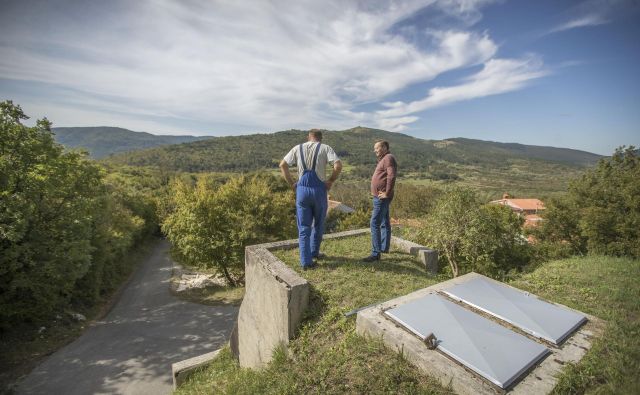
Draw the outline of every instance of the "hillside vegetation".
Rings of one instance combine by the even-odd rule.
[[[185,143],[207,139],[210,137],[156,135],[143,132],[134,132],[126,129],[114,127],[58,127],[52,129],[54,136],[56,142],[63,145],[68,148],[85,148],[93,158],[101,158],[111,154],[154,147],[164,145]]]
[[[365,166],[367,175],[376,160],[372,152],[373,142],[378,139],[385,139],[389,141],[393,152],[399,159],[402,171],[407,172],[413,171],[426,172],[437,176],[437,172],[447,172],[451,164],[505,168],[521,160],[527,160],[533,164],[549,162],[571,166],[582,166],[595,164],[601,156],[581,151],[559,148],[530,146],[518,144],[507,144],[465,139],[451,139],[439,141],[425,140],[402,134],[367,128],[359,127],[342,131],[325,131],[323,142],[332,146],[343,160],[353,166]],[[110,162],[141,166],[158,166],[166,169],[196,172],[209,171],[250,171],[265,168],[274,168],[290,148],[306,140],[306,131],[290,130],[271,134],[219,137],[193,143],[162,147],[112,156]]]
[[[483,192],[485,200],[495,199],[505,192],[521,196],[526,195],[541,197],[557,194],[566,190],[569,180],[578,177],[587,167],[596,163],[601,156],[581,151],[559,148],[499,143],[457,138],[438,141],[421,139],[402,134],[367,128],[359,127],[342,131],[325,131],[323,141],[334,148],[343,161],[344,167],[343,173],[336,187],[345,186],[347,190],[356,188],[355,182],[369,179],[376,160],[371,148],[375,140],[384,139],[390,142],[392,152],[398,160],[400,169],[400,182],[423,186],[436,186],[449,183],[457,183]],[[105,159],[109,163],[118,165],[149,166],[166,171],[199,172],[223,172],[228,173],[249,172],[264,169],[276,172],[278,163],[290,148],[306,140],[306,131],[290,130],[270,134],[218,137],[203,141],[160,147],[114,155]]]

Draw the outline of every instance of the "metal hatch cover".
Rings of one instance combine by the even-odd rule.
[[[437,349],[503,389],[508,389],[517,379],[550,351],[545,347],[490,320],[464,308],[436,294],[431,294],[386,311],[386,315],[423,339],[432,332],[438,340]]]
[[[479,276],[468,281],[442,290],[446,294],[453,298],[476,308],[505,321],[535,336],[546,340],[556,345],[560,343],[586,321],[586,317],[578,313],[544,301],[539,299],[535,296],[497,282],[483,276]]]

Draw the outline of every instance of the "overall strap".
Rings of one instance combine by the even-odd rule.
[[[316,170],[316,166],[318,154],[320,150],[321,145],[320,141],[317,146],[313,157],[313,161],[312,170],[314,171]]]
[[[306,167],[305,160],[303,150],[303,144],[300,144],[299,146],[300,158],[300,162],[302,165],[304,171],[308,170],[307,169]]]

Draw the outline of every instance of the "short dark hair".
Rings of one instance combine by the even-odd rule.
[[[389,142],[385,140],[376,140],[376,144],[379,143],[385,147],[387,151],[388,149],[389,151]]]
[[[309,131],[309,135],[310,135],[315,139],[319,141],[323,140],[322,139],[322,133],[320,129],[312,129]]]

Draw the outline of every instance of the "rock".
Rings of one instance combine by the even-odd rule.
[[[47,328],[43,326],[39,328],[38,333],[38,334],[42,334],[46,329]]]
[[[71,313],[71,317],[77,321],[85,321],[86,319],[87,318],[83,315],[79,313]]]
[[[191,289],[198,288],[203,288],[214,285],[218,285],[222,286],[226,285],[224,279],[218,278],[211,274],[189,273],[183,273],[178,283],[176,291],[180,292]]]

